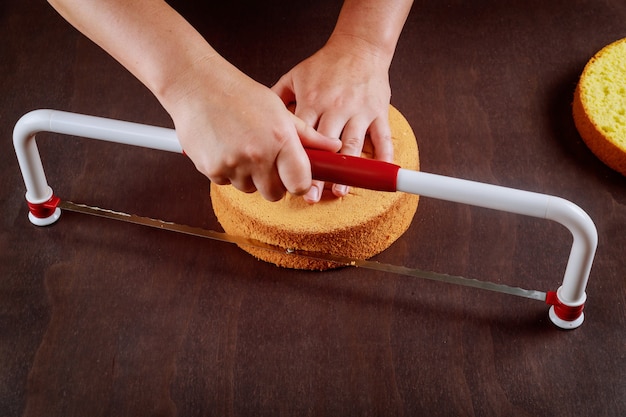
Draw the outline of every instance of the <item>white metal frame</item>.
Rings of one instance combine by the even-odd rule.
[[[418,195],[556,221],[566,227],[574,238],[562,284],[555,293],[550,294],[546,303],[551,304],[549,316],[553,323],[562,329],[572,329],[580,326],[584,319],[583,309],[586,299],[586,287],[594,258],[598,240],[596,227],[590,217],[574,203],[558,197],[422,172],[400,169],[397,176],[397,190]],[[61,210],[53,204],[55,197],[47,181],[35,139],[37,132],[52,132],[179,153],[183,152],[174,130],[166,128],[54,110],[41,109],[27,113],[15,125],[13,137],[15,150],[26,187],[26,199],[30,207],[29,218],[32,223],[39,226],[49,225],[57,221]]]

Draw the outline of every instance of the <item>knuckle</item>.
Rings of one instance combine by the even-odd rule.
[[[345,138],[342,138],[342,150],[347,151],[355,151],[360,150],[363,144],[363,139],[353,136],[349,136]]]

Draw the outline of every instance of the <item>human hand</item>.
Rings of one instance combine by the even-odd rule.
[[[175,92],[169,92],[170,102],[166,107],[174,121],[177,134],[183,148],[198,170],[216,184],[230,184],[244,192],[253,192],[257,189],[266,200],[275,201],[283,197],[286,191],[296,195],[302,195],[310,189],[312,183],[310,163],[302,146],[337,152],[341,145],[339,140],[327,138],[290,112],[277,96],[268,88],[252,80],[218,56],[206,58],[212,62],[197,62],[187,78],[191,83],[184,80],[172,88]]]
[[[359,157],[363,148],[365,137],[368,132],[374,149],[376,159],[393,162],[393,148],[388,118],[388,110],[390,99],[390,89],[388,75],[389,60],[378,55],[375,49],[366,43],[354,38],[336,36],[314,55],[299,64],[281,78],[271,89],[280,96],[284,103],[296,102],[295,115],[308,125],[316,127],[318,132],[325,136],[333,138],[341,138],[341,153]],[[314,180],[312,187],[304,197],[306,201],[313,203],[319,201],[325,184]],[[337,197],[345,196],[349,191],[347,186],[336,184],[331,188]]]
[[[308,192],[306,199],[312,202],[319,200],[323,186],[318,183],[311,187],[310,166],[302,145],[356,156],[360,153],[366,132],[370,133],[377,159],[391,160],[392,150],[387,115],[390,93],[387,71],[402,27],[410,9],[412,0],[390,2],[382,0],[345,0],[334,31],[324,48],[284,76],[274,88],[284,103],[268,89],[250,79],[221,57],[187,21],[163,0],[87,2],[76,0],[50,0],[57,10],[78,29],[108,52],[152,91],[173,119],[181,144],[200,172],[219,184],[231,183],[240,190],[250,192],[256,189],[268,200],[277,200],[287,191],[296,194]],[[285,104],[296,100],[295,118],[285,109]],[[346,187],[334,186],[335,195],[346,195]],[[324,135],[344,140],[331,140]]]

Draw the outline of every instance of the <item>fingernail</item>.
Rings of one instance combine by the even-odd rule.
[[[310,203],[315,203],[319,201],[319,190],[316,186],[312,186],[309,190],[304,197],[305,201],[306,201]]]
[[[348,186],[344,185],[336,184],[334,187],[335,193],[341,195],[339,196],[344,196],[348,194]]]

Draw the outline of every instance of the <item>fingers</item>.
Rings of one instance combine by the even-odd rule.
[[[371,125],[369,131],[371,140],[375,151],[374,155],[376,159],[383,161],[392,163],[394,158],[394,151],[389,122],[387,117],[378,117]]]
[[[233,180],[233,186],[244,192],[252,192],[256,190],[267,200],[276,201],[282,198],[286,192],[296,195],[302,195],[305,201],[309,203],[316,203],[320,201],[324,188],[324,182],[312,180],[311,175],[310,162],[303,147],[310,147],[355,156],[361,155],[365,138],[368,132],[375,150],[375,157],[381,160],[393,162],[393,146],[388,121],[379,118],[370,124],[367,119],[352,118],[346,122],[339,118],[326,117],[321,119],[318,130],[307,124],[301,119],[292,114],[291,117],[300,141],[286,139],[273,164],[269,164],[262,168],[262,164],[254,164],[259,168],[245,176],[239,176],[237,180]],[[342,197],[349,193],[349,187],[341,184],[333,184],[332,191],[335,196]],[[331,138],[341,136],[341,140]]]
[[[299,114],[303,117],[313,121],[310,126],[318,125],[317,132],[325,137],[336,138],[336,147],[332,152],[336,152],[340,151],[343,144],[338,138],[340,138],[344,122],[341,118],[333,117],[326,117],[320,118],[319,123],[317,123],[318,115],[313,109],[309,108],[300,111]],[[313,181],[311,187],[307,193],[303,196],[305,201],[309,203],[316,203],[320,201],[325,185],[324,181]]]
[[[310,162],[306,153],[299,141],[290,141],[286,143],[278,154],[276,160],[277,173],[285,188],[288,192],[294,195],[304,195],[310,188],[312,183]]]
[[[366,118],[354,117],[346,120],[345,117],[325,115],[320,119],[318,130],[328,135],[341,135],[341,139],[342,145],[340,151],[343,154],[354,156],[360,156],[362,151],[366,133],[369,127],[369,122]],[[340,197],[346,196],[349,192],[349,187],[342,184],[333,184],[332,191],[335,196]]]
[[[252,193],[258,190],[251,176],[246,176],[244,177],[240,177],[230,183],[234,187],[240,191],[247,193]]]
[[[324,182],[315,180],[312,183],[310,188],[307,193],[303,195],[303,199],[308,203],[314,204],[320,201],[324,188]]]
[[[207,175],[212,182],[219,185],[231,185],[238,190],[247,193],[259,192],[263,198],[269,201],[277,201],[284,197],[287,187],[280,175],[278,166],[271,161],[253,161],[243,162],[247,159],[242,159],[237,166],[231,169],[222,167],[220,175]],[[301,194],[308,189],[310,182],[307,178],[306,174],[301,176],[303,180],[298,180],[298,170],[285,170],[285,178],[292,177],[292,182],[300,184],[294,186],[289,184],[295,191],[299,190]],[[308,170],[310,177],[310,167]],[[300,190],[304,187],[304,191]]]
[[[199,171],[204,173],[212,182],[218,185],[231,185],[238,190],[247,193],[252,193],[258,191],[266,199],[270,201],[276,201],[284,197],[285,189],[279,177],[276,167],[272,164],[264,163],[260,161],[253,161],[248,157],[243,157],[234,164],[230,164],[216,161],[211,162],[204,168],[196,166]]]
[[[257,141],[247,142],[251,145],[234,148],[235,152],[215,164],[206,164],[212,167],[212,175],[205,170],[207,176],[217,184],[231,184],[240,191],[248,193],[258,191],[265,200],[272,201],[280,200],[288,192],[294,195],[302,195],[308,203],[320,202],[324,188],[324,182],[312,180],[310,162],[303,147],[315,148],[355,156],[361,155],[365,138],[368,131],[374,145],[377,159],[392,160],[393,153],[388,124],[378,119],[371,122],[366,118],[353,117],[347,120],[339,115],[327,113],[320,118],[317,131],[304,120],[287,111],[289,118],[283,121],[282,128],[274,131],[276,135],[273,142],[281,145],[275,149],[275,153],[263,151],[263,147],[256,147]],[[336,184],[332,187],[333,194],[340,197],[347,195],[349,191],[346,185]],[[317,116],[304,116],[312,119]]]
[[[362,151],[364,142],[369,126],[369,122],[355,117],[347,121],[343,130],[341,137],[342,146],[340,153],[353,156],[360,156]]]
[[[252,140],[247,145],[234,149],[226,157],[218,158],[204,158],[197,168],[215,183],[221,185],[230,184],[237,189],[243,192],[250,193],[258,191],[265,200],[272,201],[280,200],[288,192],[295,195],[303,195],[311,188],[312,183],[310,162],[303,146],[334,152],[338,152],[341,146],[341,140],[329,138],[320,133],[290,112],[286,112],[287,118],[281,129],[276,130],[274,140],[268,143],[277,143],[281,146],[275,149],[275,153],[267,152],[266,148],[253,146],[258,142]],[[323,185],[316,184],[311,202],[318,202]]]
[[[311,124],[307,124],[304,120],[293,114],[291,116],[297,131],[300,141],[304,147],[312,148],[336,152],[341,148],[342,144],[339,139],[339,135],[334,136],[326,135],[322,132],[314,129]]]
[[[279,170],[277,165],[273,165],[270,170],[265,170],[260,172],[252,178],[254,188],[261,194],[263,198],[269,201],[277,201],[283,198],[285,194],[289,189],[284,185],[280,175]],[[306,184],[306,179],[304,179],[304,184]]]

